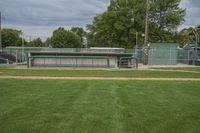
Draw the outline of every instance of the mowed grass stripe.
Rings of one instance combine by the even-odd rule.
[[[200,132],[199,126],[200,124],[200,91],[199,87],[200,83],[195,81],[192,82],[172,81],[99,81],[47,80],[34,80],[0,79],[0,131],[2,132],[25,133],[29,132],[36,133],[62,133],[66,132],[81,133],[107,133],[124,133],[140,132],[157,133],[163,132],[168,133],[177,133]]]

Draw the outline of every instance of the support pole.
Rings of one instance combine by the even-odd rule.
[[[138,32],[136,32],[136,39],[135,52],[134,57],[138,58],[137,57],[138,44]]]
[[[21,58],[22,62],[24,62],[24,57],[23,59],[24,55],[24,39],[23,30],[22,32],[22,46],[21,55],[22,53]]]

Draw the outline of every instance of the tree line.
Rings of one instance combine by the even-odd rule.
[[[24,46],[35,47],[40,47],[47,46],[45,47],[64,48],[80,48],[84,47],[84,41],[87,37],[87,45],[90,47],[94,46],[101,47],[114,47],[133,48],[136,44],[136,32],[138,36],[137,40],[138,44],[143,45],[144,41],[144,35],[145,23],[144,23],[146,12],[145,14],[146,0],[110,0],[110,4],[105,12],[94,17],[92,24],[88,24],[86,32],[82,27],[74,27],[69,30],[67,30],[61,27],[53,31],[53,35],[48,38],[44,42],[39,38],[34,39],[30,41],[23,40]],[[190,41],[189,34],[191,34],[194,28],[190,28],[177,31],[178,26],[180,26],[184,21],[186,9],[182,9],[179,5],[181,0],[151,0],[151,6],[149,18],[149,42],[173,42],[178,43],[181,47],[185,44]],[[2,29],[2,43],[4,47],[9,46],[22,46],[22,32],[14,29]]]
[[[52,37],[48,38],[44,41],[43,42],[41,38],[36,38],[32,40],[28,40],[24,38],[22,33],[20,30],[12,29],[2,29],[2,45],[3,47],[14,46],[22,46],[22,42],[25,47],[45,47],[64,48],[78,48],[83,47],[83,38],[86,34],[86,32],[82,29],[84,28],[76,27],[71,28],[71,30],[65,30],[64,28],[60,27],[59,28],[53,31],[53,33]]]

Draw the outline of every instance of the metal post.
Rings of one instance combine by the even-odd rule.
[[[172,65],[172,60],[171,62],[172,58],[171,51],[171,46],[170,48],[170,65]]]
[[[22,33],[22,48],[21,55],[22,53],[21,57],[22,63],[24,60],[23,61],[24,48],[24,39],[23,30]]]
[[[110,60],[111,59],[107,58],[107,68],[110,68]]]
[[[195,48],[196,46],[195,51],[195,61],[194,65],[196,65],[196,62],[198,58],[197,55],[198,57],[198,49],[197,51],[198,45],[198,33],[196,33],[196,44]]]
[[[188,52],[188,59],[186,59],[188,60],[184,59],[184,63],[186,60],[189,66],[190,64],[190,50],[186,51]]]
[[[138,32],[136,32],[136,47],[138,44]]]
[[[138,43],[138,32],[136,32],[136,42],[135,53],[137,59],[137,55]]]
[[[18,62],[18,53],[16,49],[16,65]]]

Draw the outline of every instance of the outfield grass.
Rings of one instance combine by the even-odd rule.
[[[166,70],[182,70],[191,71],[200,72],[200,67],[162,67],[160,68],[152,68],[155,69],[160,69],[163,70],[161,69]]]
[[[81,133],[200,133],[200,82],[165,81],[88,81],[44,80],[16,80],[12,79],[8,80],[4,79],[0,79],[0,132],[3,133]]]
[[[142,77],[140,78],[147,77],[166,78],[200,78],[200,73],[181,72],[170,72],[152,71],[144,71],[132,70],[128,71],[112,70],[41,70],[23,69],[0,69],[0,75],[4,75],[21,76],[59,76],[57,77],[63,76],[72,77],[70,76],[77,77]]]

